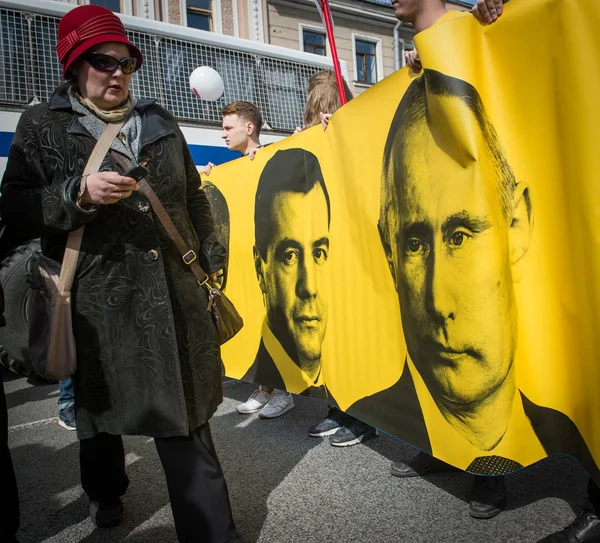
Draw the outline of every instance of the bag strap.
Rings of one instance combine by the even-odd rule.
[[[83,235],[84,228],[83,226],[74,231],[70,232],[68,236],[61,268],[58,286],[58,292],[61,294],[69,293],[73,282]],[[98,172],[103,160],[109,149],[112,142],[125,122],[124,121],[117,123],[108,123],[103,131],[94,148],[86,164],[83,174],[83,176]]]
[[[200,265],[198,261],[198,256],[193,250],[189,249],[185,241],[178,231],[168,214],[160,200],[145,178],[138,182],[139,191],[147,198],[154,212],[171,239],[174,243],[181,254],[183,262],[190,267],[196,278],[200,286],[207,284],[209,278]],[[117,153],[112,153],[114,159],[118,163],[126,170],[132,167],[131,162],[125,157]]]

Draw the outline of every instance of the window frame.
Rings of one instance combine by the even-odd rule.
[[[221,0],[211,0],[210,21],[210,32],[222,34],[221,2]],[[181,18],[181,24],[186,27],[193,28],[188,26],[187,16],[188,12],[187,0],[180,0]],[[197,10],[200,13],[209,11],[198,8],[191,8],[193,11]],[[201,29],[194,29],[197,30]]]
[[[352,55],[354,71],[354,77],[353,84],[358,87],[369,88],[384,78],[383,71],[382,41],[381,38],[352,33]],[[373,83],[358,79],[357,50],[357,41],[371,44],[375,46],[375,54],[374,52],[376,77]],[[361,55],[365,55],[362,52]]]
[[[317,55],[319,56],[330,57],[329,43],[328,43],[326,30],[323,26],[310,25],[302,23],[298,23],[299,33],[299,51],[305,52],[304,47],[304,31],[310,32],[323,35],[325,39],[325,55]]]
[[[133,9],[133,0],[118,0],[120,1],[121,11],[117,13],[128,15],[132,15],[134,14]],[[89,5],[93,5],[91,0],[84,0],[84,4]]]

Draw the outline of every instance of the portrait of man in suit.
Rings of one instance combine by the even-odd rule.
[[[329,239],[330,201],[319,163],[315,155],[303,149],[295,148],[276,152],[265,166],[259,179],[255,200],[254,220],[255,226],[254,265],[266,312],[259,349],[255,361],[243,379],[296,393],[304,392],[308,388],[322,386],[321,352],[327,326],[329,304],[326,278],[330,245]]]
[[[402,376],[392,387],[356,402],[348,411],[405,440],[433,456],[443,448],[445,460],[475,473],[507,473],[557,451],[576,455],[588,470],[597,469],[583,438],[571,420],[559,411],[535,405],[517,388],[515,361],[518,334],[517,307],[514,285],[522,275],[533,231],[533,203],[530,187],[515,177],[477,90],[467,82],[430,70],[411,83],[393,118],[384,151],[378,230],[398,297],[407,355]]]

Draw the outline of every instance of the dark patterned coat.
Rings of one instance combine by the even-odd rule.
[[[49,103],[35,106],[22,114],[9,155],[1,189],[0,214],[9,228],[18,228],[22,238],[42,238],[42,253],[61,261],[68,232],[86,225],[73,290],[73,324],[77,347],[78,369],[73,377],[79,439],[89,438],[100,432],[166,437],[183,435],[208,421],[222,400],[220,353],[216,330],[207,309],[207,297],[153,213],[145,197],[136,192],[128,199],[87,211],[75,205],[80,177],[96,142],[79,121],[71,105],[64,86],[56,91]],[[216,240],[209,204],[199,186],[200,180],[182,133],[172,115],[151,101],[141,99],[135,106],[142,118],[140,157],[148,157],[149,181],[188,245],[200,255],[200,263],[208,274],[223,267],[224,251]],[[108,154],[100,170],[122,171]]]

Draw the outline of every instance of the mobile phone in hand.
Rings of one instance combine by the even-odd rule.
[[[149,171],[145,166],[138,164],[123,174],[124,177],[128,177],[132,178],[137,182],[139,181],[148,175]]]

